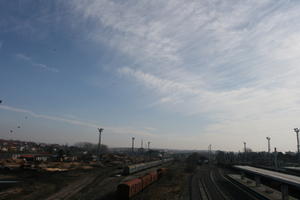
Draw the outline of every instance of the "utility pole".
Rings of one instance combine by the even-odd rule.
[[[266,138],[268,141],[268,152],[270,155],[270,150],[271,146],[270,148],[270,142],[271,138],[270,137],[266,137]]]
[[[105,129],[101,128],[98,128],[99,134],[98,148],[97,151],[97,160],[99,161],[100,160],[101,148],[101,139],[102,131]]]
[[[296,131],[297,139],[297,152],[299,156],[299,128],[294,128],[295,133]]]
[[[209,159],[209,164],[211,164],[211,149],[212,145],[210,143],[208,147]]]
[[[274,161],[275,169],[278,169],[278,155],[276,147],[274,149]]]
[[[143,151],[143,138],[141,141],[141,148]]]
[[[134,142],[135,138],[133,136],[132,138],[132,153],[134,153]]]
[[[148,148],[148,154],[149,158],[148,158],[150,162],[151,158],[150,145],[151,142],[149,141],[147,142]]]
[[[150,143],[152,142],[148,141],[148,151],[150,151]]]
[[[247,153],[246,142],[243,142],[244,146],[244,151],[245,157],[244,155],[245,161],[246,163],[247,159]]]

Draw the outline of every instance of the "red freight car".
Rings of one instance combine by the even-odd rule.
[[[150,175],[148,174],[145,175],[139,178],[142,180],[142,185],[143,187],[142,188],[144,189],[153,182],[152,181],[152,180]]]
[[[142,180],[139,178],[137,178],[120,184],[118,185],[117,190],[118,198],[121,200],[125,200],[130,198],[135,195],[143,189],[143,187]]]
[[[155,182],[158,178],[158,176],[157,171],[152,171],[150,172],[149,173],[149,174],[151,177],[152,182]]]
[[[158,178],[162,178],[160,177],[165,174],[167,172],[167,168],[159,168],[158,170],[157,168]]]
[[[118,199],[121,200],[128,200],[135,195],[144,189],[159,178],[166,173],[167,169],[168,168],[161,168],[154,171],[152,171],[145,175],[120,184],[118,185],[117,190]]]

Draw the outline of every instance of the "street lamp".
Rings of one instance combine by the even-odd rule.
[[[294,128],[295,133],[296,131],[297,139],[297,152],[299,155],[299,130],[300,132],[299,128]]]
[[[98,162],[100,159],[100,155],[101,151],[100,153],[101,147],[101,136],[104,129],[102,128],[98,128],[99,134],[98,148],[97,151],[97,158]]]
[[[270,142],[271,138],[270,137],[266,137],[266,138],[268,141],[268,153],[270,153]]]
[[[150,151],[150,143],[152,142],[148,141],[148,151]]]
[[[209,159],[208,157],[209,161],[209,164],[211,164],[211,152],[212,146],[213,145],[209,144],[208,149],[208,155]]]
[[[243,142],[244,146],[244,151],[246,154],[247,151],[246,146],[246,142]]]
[[[143,139],[141,139],[141,152],[143,152]]]
[[[246,142],[243,142],[244,146],[244,159],[246,163],[247,161],[247,153]]]
[[[132,154],[134,151],[134,142],[135,138],[133,136],[132,138]]]

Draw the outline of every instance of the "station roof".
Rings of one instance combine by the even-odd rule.
[[[300,167],[284,167],[284,169],[293,170],[300,171]]]
[[[292,175],[282,173],[264,169],[248,166],[242,166],[236,165],[235,168],[253,174],[268,178],[279,182],[295,186],[299,188],[300,188],[300,177]]]

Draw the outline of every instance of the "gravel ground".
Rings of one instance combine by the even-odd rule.
[[[133,200],[185,200],[189,199],[188,196],[189,195],[188,190],[188,184],[189,174],[184,171],[184,164],[180,162],[174,162],[173,164],[168,166],[168,171],[166,175],[161,178],[161,179],[154,183],[150,186],[144,191],[136,196]]]
[[[8,172],[3,172],[4,175],[9,175],[14,176],[22,182],[4,190],[0,190],[0,200],[11,199],[24,199],[28,200],[53,199],[69,199],[82,189],[87,185],[93,182],[95,178],[96,178],[102,174],[106,175],[113,170],[111,168],[107,169],[79,170],[65,172],[40,172],[36,171],[24,170]]]

